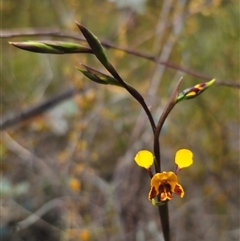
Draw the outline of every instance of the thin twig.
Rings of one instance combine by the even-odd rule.
[[[209,80],[214,78],[214,77],[212,78],[209,76],[203,74],[194,70],[182,67],[182,66],[173,63],[167,62],[162,62],[159,64],[162,64],[168,67],[179,71],[190,75],[204,80]],[[220,85],[236,88],[240,88],[240,83],[233,80],[231,80],[217,79],[215,83],[215,84]]]
[[[37,167],[38,172],[41,172],[41,176],[42,176],[47,179],[50,178],[51,178],[51,182],[55,184],[59,184],[59,178],[53,170],[39,157],[35,154],[31,152],[31,151],[24,147],[15,140],[6,132],[2,132],[2,141],[6,144],[7,148],[17,155],[18,156],[29,166],[33,165]]]
[[[85,89],[78,89],[72,88],[68,90],[67,90],[48,99],[43,101],[36,105],[25,109],[20,111],[21,112],[14,113],[16,112],[11,113],[0,120],[0,130],[3,130],[16,124],[31,118],[42,113],[46,111],[65,100],[79,93],[82,93],[86,91]]]
[[[62,206],[64,202],[60,198],[56,198],[52,200],[51,200],[46,203],[36,211],[29,216],[25,219],[21,221],[19,221],[16,225],[17,232],[18,231],[22,230],[26,228],[27,228],[39,220],[45,214],[51,210]]]

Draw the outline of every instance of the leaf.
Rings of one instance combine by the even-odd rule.
[[[122,87],[122,85],[114,78],[108,75],[102,73],[88,66],[81,64],[82,68],[80,67],[75,67],[80,71],[87,77],[93,81],[100,84],[109,85],[113,85]]]
[[[97,37],[95,35],[82,25],[80,23],[76,22],[77,25],[82,33],[86,39],[93,52],[102,64],[108,69],[109,67],[109,63],[105,54],[104,51],[103,47],[101,43]]]
[[[47,41],[37,41],[17,42],[9,42],[9,44],[10,44],[21,49],[32,52],[50,54],[64,54],[83,53],[92,53],[91,49],[75,43],[59,41],[51,41],[45,40]]]

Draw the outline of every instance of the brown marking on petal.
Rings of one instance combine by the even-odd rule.
[[[206,83],[201,83],[196,85],[192,88],[199,88],[197,89],[202,90],[204,87],[205,89]]]
[[[148,195],[148,199],[151,200],[155,197],[156,197],[158,193],[157,192],[154,187],[155,186],[152,186],[150,191]]]
[[[179,197],[183,197],[184,196],[184,192],[182,187],[180,186],[182,185],[176,184],[175,189],[174,187],[174,192],[175,194],[181,196]]]
[[[172,195],[171,186],[169,183],[165,182],[165,183],[160,185],[159,189],[160,195],[160,200],[163,201],[170,200],[172,199]]]

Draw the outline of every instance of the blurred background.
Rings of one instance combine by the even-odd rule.
[[[199,240],[238,241],[240,236],[239,202],[240,198],[239,119],[239,88],[222,84],[239,83],[239,0],[217,0],[87,0],[30,1],[1,0],[1,7],[1,141],[1,241],[39,240],[84,241],[106,240],[113,241],[146,241],[163,240],[157,207],[151,205],[147,198],[150,187],[150,179],[146,172],[134,163],[134,157],[139,149],[152,150],[153,137],[149,122],[141,107],[123,88],[99,85],[92,82],[80,73],[75,67],[82,63],[107,73],[94,56],[85,54],[59,55],[38,54],[24,51],[9,45],[8,41],[47,40],[63,40],[87,45],[84,41],[76,40],[82,36],[74,21],[82,23],[101,40],[119,47],[142,52],[155,57],[160,61],[178,65],[175,69],[135,55],[111,48],[106,49],[107,56],[123,79],[139,90],[157,121],[178,79],[184,76],[180,90],[216,77],[219,82],[197,98],[179,103],[169,115],[160,137],[161,146],[162,170],[170,171],[175,169],[174,158],[176,151],[181,148],[191,149],[194,154],[194,165],[179,174],[179,181],[185,189],[184,199],[175,196],[169,204],[171,233],[173,241]],[[192,75],[179,70],[179,66],[191,70]]]

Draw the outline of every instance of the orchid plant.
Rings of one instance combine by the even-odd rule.
[[[182,198],[184,195],[184,189],[178,182],[178,177],[179,171],[183,168],[189,167],[193,162],[193,153],[187,149],[181,149],[176,152],[175,161],[177,166],[175,171],[161,171],[161,156],[159,138],[163,125],[168,115],[177,103],[194,98],[202,93],[214,83],[215,79],[211,80],[207,82],[198,84],[192,87],[186,89],[181,92],[179,90],[182,78],[178,81],[167,104],[156,124],[151,113],[142,95],[132,86],[121,78],[119,74],[107,58],[103,47],[101,43],[95,35],[85,27],[77,22],[75,22],[88,43],[89,47],[80,45],[79,44],[60,41],[39,41],[17,42],[8,42],[12,45],[21,49],[33,52],[47,54],[75,54],[73,53],[90,54],[95,55],[101,63],[111,75],[105,74],[91,67],[85,65],[81,63],[77,68],[81,72],[89,79],[99,84],[108,85],[113,85],[125,88],[134,99],[141,105],[147,116],[153,132],[153,153],[147,150],[140,150],[136,155],[134,159],[139,166],[146,169],[151,179],[150,182],[150,189],[148,197],[152,204],[158,206],[165,241],[170,241],[170,233],[168,211],[168,201],[172,199],[174,193]],[[152,171],[152,164],[155,168],[155,175]]]

